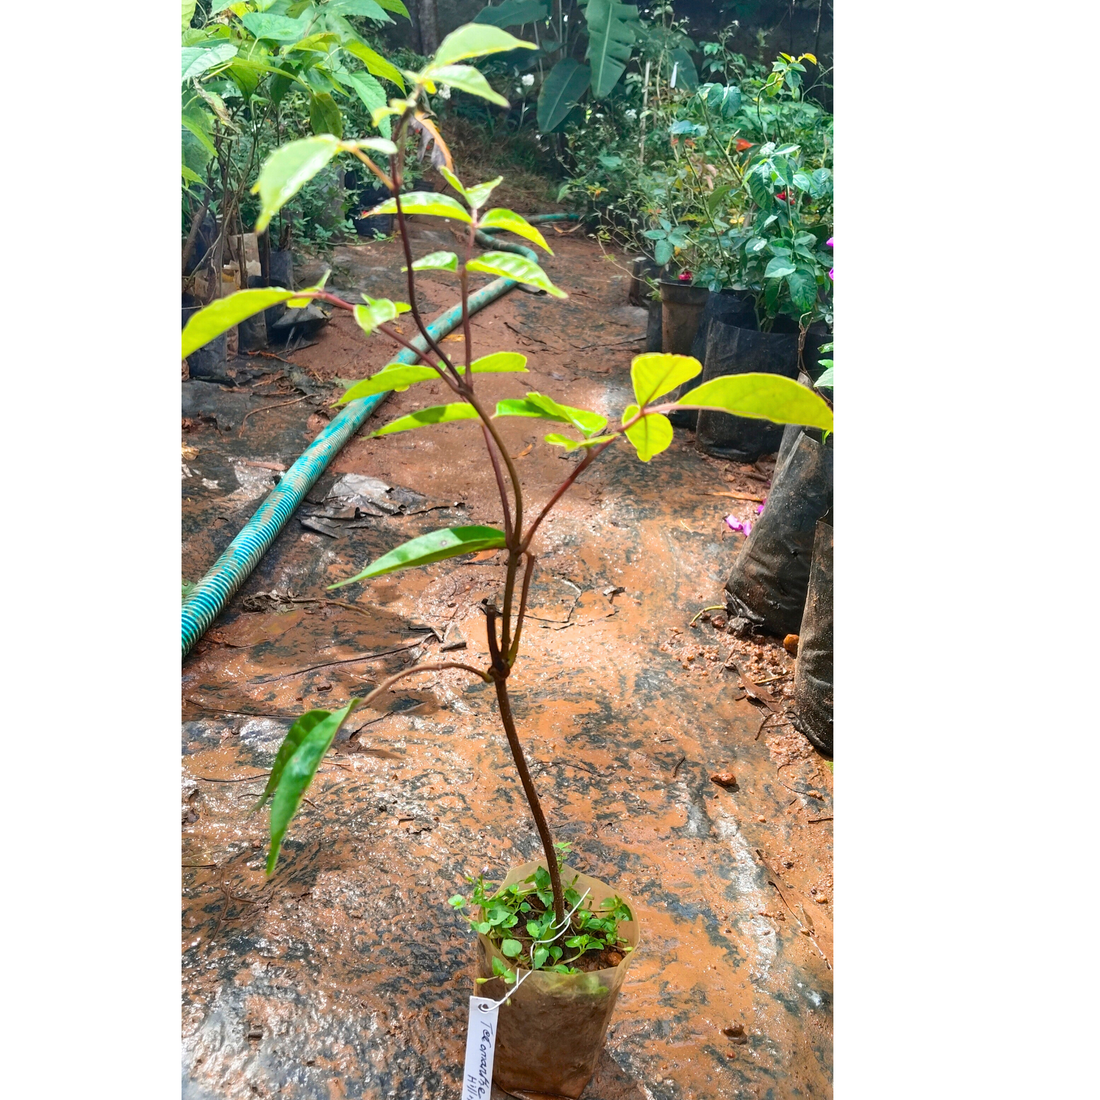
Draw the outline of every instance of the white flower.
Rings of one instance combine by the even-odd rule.
[[[634,109],[627,109],[625,112],[625,116],[627,120],[631,121],[635,121],[637,118],[637,111]]]
[[[438,94],[442,99],[449,100],[451,96],[451,88],[446,85],[441,85],[438,89]]]
[[[531,74],[526,74],[521,77],[521,84],[525,87],[531,87],[534,82],[534,76]]]

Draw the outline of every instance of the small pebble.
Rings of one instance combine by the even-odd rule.
[[[711,781],[724,788],[735,788],[737,785],[736,777],[731,772],[725,771],[721,771],[714,774],[710,777]]]
[[[797,656],[799,640],[799,635],[795,634],[787,634],[783,640],[783,648],[792,656]]]
[[[766,817],[763,815],[757,815],[757,821],[761,823],[767,822],[766,821]]]

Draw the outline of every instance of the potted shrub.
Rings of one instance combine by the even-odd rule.
[[[328,134],[293,142],[272,154],[259,174],[260,230],[305,181],[343,152],[367,162],[366,150],[388,156],[390,197],[371,213],[394,215],[406,262],[408,303],[368,299],[355,305],[324,290],[323,283],[298,293],[277,289],[241,291],[195,316],[193,339],[213,334],[276,301],[320,300],[351,312],[364,332],[412,347],[390,322],[408,313],[427,345],[417,365],[392,364],[348,389],[341,402],[441,380],[454,400],[399,417],[373,433],[382,436],[454,421],[476,421],[500,496],[501,526],[463,526],[434,531],[397,546],[333,588],[491,548],[506,552],[506,575],[500,607],[483,603],[489,659],[485,668],[451,660],[421,663],[389,677],[363,699],[352,699],[339,711],[312,710],[296,720],[279,749],[259,806],[271,799],[269,874],[275,870],[284,836],[314,775],[340,727],[356,706],[367,705],[405,678],[456,668],[494,687],[501,727],[543,848],[543,858],[510,870],[497,886],[476,879],[469,894],[450,898],[478,932],[478,983],[510,1000],[500,1008],[495,1080],[513,1096],[578,1097],[591,1076],[639,931],[633,906],[613,888],[562,863],[528,768],[509,699],[508,680],[519,658],[541,525],[563,495],[608,448],[627,442],[646,463],[672,442],[668,393],[700,373],[700,363],[681,355],[647,354],[635,357],[630,373],[636,398],[613,427],[603,416],[532,391],[523,398],[488,402],[484,387],[494,373],[525,371],[526,356],[510,351],[474,357],[468,311],[468,271],[500,274],[563,298],[538,264],[519,255],[493,250],[475,255],[477,229],[508,230],[550,252],[539,230],[513,211],[486,207],[497,181],[466,187],[456,176],[441,135],[436,137],[453,195],[402,191],[404,137],[434,80],[441,80],[492,101],[496,95],[476,70],[460,61],[527,45],[495,27],[474,23],[449,34],[423,70],[409,74],[409,96],[375,112],[377,117],[392,117],[394,138],[343,141]],[[695,388],[679,404],[830,429],[831,411],[818,395],[786,379],[746,375]],[[510,415],[550,421],[546,442],[576,455],[577,461],[547,500],[531,504],[495,422]],[[465,339],[462,355],[450,355],[431,337],[419,310],[415,276],[422,270],[456,272],[460,287]],[[412,254],[406,218],[411,214],[450,218],[466,230],[458,252],[437,252],[416,259]]]

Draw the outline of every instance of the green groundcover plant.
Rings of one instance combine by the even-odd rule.
[[[508,681],[519,657],[531,584],[537,564],[537,536],[547,516],[575,482],[611,447],[629,445],[646,464],[666,449],[674,436],[667,413],[678,408],[703,408],[832,430],[832,410],[819,395],[789,379],[765,373],[715,378],[670,401],[667,395],[701,373],[699,362],[685,355],[638,355],[630,366],[634,397],[613,426],[606,417],[537,392],[492,402],[484,391],[496,373],[526,372],[526,356],[509,350],[473,357],[467,281],[470,271],[503,276],[565,298],[537,263],[516,254],[493,249],[475,254],[478,229],[507,230],[551,253],[540,231],[514,211],[490,206],[491,195],[501,178],[469,187],[456,176],[443,138],[425,112],[426,98],[443,82],[492,101],[497,96],[469,59],[530,46],[495,26],[471,23],[449,34],[422,70],[405,73],[409,94],[375,110],[375,121],[391,120],[393,137],[346,140],[328,133],[290,142],[267,158],[255,187],[262,204],[257,231],[310,179],[343,153],[357,158],[386,184],[392,196],[374,211],[394,214],[404,254],[409,302],[368,298],[351,303],[317,285],[299,292],[278,288],[247,290],[225,297],[194,316],[183,333],[184,357],[236,323],[280,301],[296,306],[317,299],[351,312],[366,335],[385,338],[418,354],[416,364],[393,363],[349,388],[340,402],[442,380],[453,400],[396,418],[372,433],[382,436],[458,421],[476,422],[500,496],[501,526],[456,526],[423,534],[382,555],[336,587],[488,549],[506,551],[506,573],[500,604],[483,603],[489,659],[485,668],[457,661],[423,662],[387,678],[363,699],[353,698],[341,710],[310,710],[294,723],[278,751],[259,807],[271,799],[269,874],[275,870],[283,839],[319,764],[354,707],[369,704],[408,677],[456,669],[494,686],[501,725],[546,857],[546,869],[504,891],[493,891],[479,878],[469,899],[456,895],[451,903],[479,911],[470,922],[499,946],[503,955],[528,969],[584,968],[619,942],[616,928],[630,913],[616,898],[596,912],[563,883],[553,838],[528,769],[510,703]],[[549,421],[545,442],[577,457],[569,473],[545,502],[529,502],[497,423],[507,416]],[[418,307],[416,278],[419,271],[456,272],[461,292],[464,343],[462,355],[449,355],[431,335]],[[431,132],[441,153],[441,170],[455,194],[404,193],[404,135],[414,122]],[[406,220],[410,214],[448,218],[464,231],[461,253],[440,251],[414,258]],[[420,353],[391,323],[409,313],[427,348]],[[377,166],[371,154],[388,158],[388,173]]]

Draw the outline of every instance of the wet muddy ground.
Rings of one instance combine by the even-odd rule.
[[[477,665],[487,655],[480,599],[497,597],[504,567],[493,552],[326,592],[386,549],[429,530],[461,523],[500,523],[496,491],[473,425],[459,424],[348,444],[236,597],[183,664],[183,1093],[189,1100],[458,1097],[468,996],[474,991],[474,936],[445,901],[483,869],[491,879],[540,852],[487,686],[456,670],[404,683],[368,712],[355,712],[291,826],[277,874],[264,881],[267,813],[249,814],[282,736],[304,708],[335,708],[416,659],[448,656]],[[699,610],[722,602],[721,587],[742,541],[722,516],[754,517],[769,471],[703,458],[680,431],[671,449],[643,466],[626,446],[613,448],[575,486],[540,532],[531,619],[511,687],[519,729],[556,838],[573,842],[572,864],[615,885],[637,903],[642,932],[588,1100],[775,1100],[832,1095],[832,772],[785,717],[794,663],[776,639],[738,639],[724,632],[724,614]],[[342,379],[358,379],[389,361],[388,349],[338,314],[305,350],[236,360],[226,384],[184,382],[183,576],[194,581],[206,570],[329,416]],[[474,351],[521,350],[531,374],[483,376],[494,398],[536,390],[616,418],[630,398],[629,360],[644,347],[645,312],[626,306],[627,274],[578,233],[555,234],[545,270],[571,297],[565,302],[514,291],[473,318]],[[576,461],[543,442],[540,421],[500,421],[532,505],[544,501]],[[347,292],[404,297],[394,241],[338,248],[330,285]],[[376,516],[349,512],[350,474],[384,481]],[[387,400],[371,425],[445,398],[424,384]],[[423,310],[433,316],[458,298],[443,277],[424,280]],[[418,254],[449,245],[447,232],[417,226]]]

